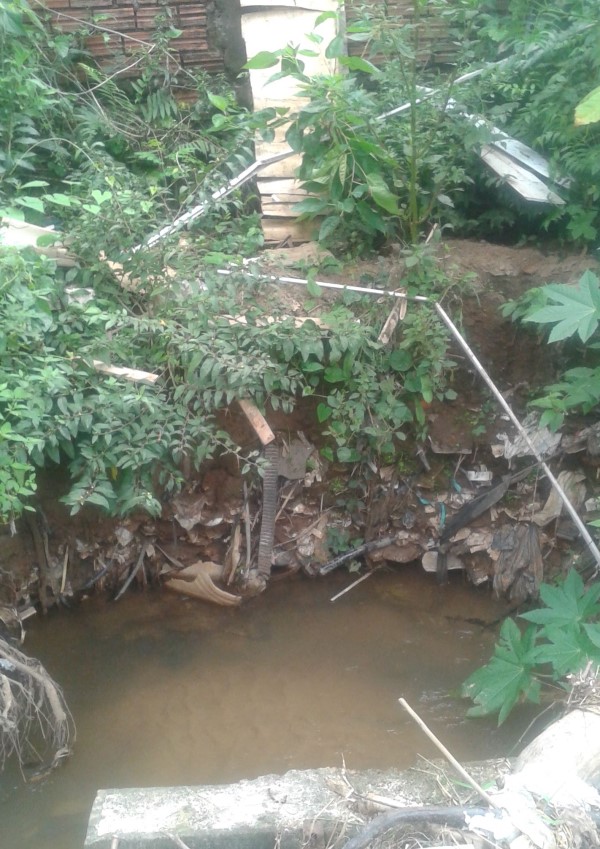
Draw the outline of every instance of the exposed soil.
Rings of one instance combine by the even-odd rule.
[[[335,555],[365,540],[394,535],[394,544],[366,556],[371,568],[384,561],[402,563],[418,559],[434,545],[447,515],[451,516],[465,500],[481,492],[459,475],[460,468],[476,469],[483,463],[495,473],[506,473],[506,462],[496,463],[489,450],[500,430],[507,430],[497,407],[459,348],[454,353],[462,367],[456,375],[457,402],[433,405],[427,411],[430,439],[424,460],[415,455],[416,446],[409,444],[394,468],[373,469],[370,479],[358,480],[343,467],[323,464],[317,450],[308,451],[301,473],[281,483],[275,541],[274,578],[301,569],[310,573]],[[20,522],[15,537],[5,527],[0,536],[0,603],[21,609],[40,602],[40,562],[42,558],[43,606],[73,602],[73,598],[104,587],[114,592],[121,588],[136,563],[141,563],[133,583],[155,582],[165,569],[165,552],[184,566],[199,560],[222,564],[233,574],[238,556],[245,560],[245,536],[243,482],[237,464],[230,458],[211,466],[165,509],[159,521],[137,516],[123,521],[105,519],[97,510],[88,509],[71,519],[58,500],[67,485],[60,468],[40,475],[40,511],[36,518]],[[554,353],[532,333],[516,332],[515,325],[501,317],[499,307],[528,289],[549,282],[573,282],[596,262],[586,256],[545,254],[534,248],[512,248],[480,242],[449,240],[438,248],[439,263],[457,283],[468,276],[468,286],[456,286],[447,309],[461,314],[465,336],[490,375],[521,417],[532,389],[553,380],[558,372]],[[281,443],[297,451],[297,433],[315,449],[322,445],[312,399],[305,399],[292,415],[267,410],[267,420]],[[465,538],[455,552],[476,584],[493,574],[494,562],[490,557],[490,535],[508,519],[496,512],[474,520],[469,527],[488,533],[479,547]],[[322,279],[396,288],[402,285],[403,263],[400,253],[355,265],[333,275],[322,273]],[[221,423],[241,447],[259,447],[257,439],[237,404],[222,413]],[[301,276],[312,259],[305,248],[269,252],[272,271]],[[548,489],[536,480],[518,484],[508,514],[511,522],[520,518],[523,503],[543,503]],[[253,546],[259,537],[261,486],[257,480],[248,498]],[[302,312],[303,296],[292,287],[272,287],[291,312]],[[541,540],[547,567],[560,564],[555,535],[542,531]],[[245,592],[263,589],[246,575]]]

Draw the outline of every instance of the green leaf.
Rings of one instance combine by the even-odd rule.
[[[587,636],[595,647],[600,648],[600,625],[596,624],[584,624],[583,627]]]
[[[207,96],[211,104],[216,108],[223,112],[226,112],[228,108],[228,103],[227,99],[219,95],[212,94],[211,92],[207,92]]]
[[[60,193],[54,193],[50,194],[46,194],[43,199],[46,200],[57,205],[67,207],[76,206],[80,204],[79,199],[70,197],[64,194]]]
[[[321,402],[317,407],[317,418],[320,424],[329,419],[333,413],[333,410],[327,405]]]
[[[107,202],[111,200],[112,196],[111,192],[107,191],[102,191],[94,188],[91,192],[92,197],[96,202],[97,204],[102,205]]]
[[[19,36],[26,36],[28,32],[23,28],[21,15],[14,11],[10,10],[6,3],[0,9],[0,20],[1,30],[8,35]]]
[[[46,187],[50,184],[48,182],[41,180],[34,180],[28,182],[24,184],[19,188],[23,189],[32,188]]]
[[[294,151],[298,152],[302,150],[303,140],[303,131],[299,128],[297,123],[295,122],[289,126],[285,136],[287,142]]]
[[[110,504],[106,497],[98,492],[94,492],[86,497],[86,502],[89,503],[100,506],[110,511]]]
[[[325,241],[337,228],[341,221],[340,216],[327,216],[322,222],[319,231],[318,240],[321,242]]]
[[[379,231],[383,233],[387,232],[386,222],[380,214],[376,212],[364,201],[361,201],[357,204],[356,209],[361,220],[369,232]]]
[[[244,68],[250,70],[258,70],[270,68],[276,66],[280,60],[280,52],[261,51],[245,63]]]
[[[585,663],[588,657],[585,646],[580,639],[576,630],[556,627],[551,627],[544,630],[544,636],[548,640],[547,644],[539,646],[537,656],[538,662],[551,664],[555,674],[558,677],[575,670]]]
[[[325,11],[321,13],[316,19],[314,25],[315,28],[325,21],[328,20],[334,20],[338,18],[338,13],[333,11]]]
[[[340,462],[358,462],[360,459],[360,454],[356,450],[346,446],[343,446],[337,449],[337,457]]]
[[[549,323],[555,324],[549,338],[549,342],[557,342],[578,334],[582,342],[586,343],[596,330],[600,319],[600,282],[594,272],[586,271],[581,277],[577,286],[569,286],[561,284],[552,284],[542,288],[548,299],[557,303],[533,311],[525,316],[524,320],[540,324]]]
[[[600,86],[591,91],[576,107],[574,119],[575,126],[582,126],[594,123],[600,121]]]
[[[325,369],[324,377],[328,383],[346,382],[347,378],[345,372],[337,366],[330,366]]]
[[[329,59],[335,59],[346,55],[346,45],[344,36],[340,34],[337,34],[328,45],[325,51],[325,57]]]
[[[299,215],[317,215],[323,212],[329,207],[325,200],[319,198],[309,197],[293,205],[293,211]]]
[[[307,284],[307,290],[311,297],[318,298],[322,296],[322,290],[320,286],[313,280],[309,278]]]
[[[400,214],[397,202],[397,197],[390,191],[381,174],[378,173],[366,174],[367,185],[368,184],[371,196],[376,204],[383,209],[391,214]]]
[[[31,196],[24,196],[15,198],[14,202],[20,205],[34,210],[43,213],[45,209],[43,201],[39,198]]]
[[[323,371],[324,367],[321,363],[314,361],[308,361],[303,364],[302,369],[305,373],[313,373]]]
[[[379,74],[380,72],[378,68],[369,61],[357,56],[340,56],[339,58],[340,64],[352,71],[358,71],[370,74]]]
[[[530,628],[522,635],[514,621],[506,618],[501,628],[499,641],[495,649],[495,653],[489,663],[474,672],[463,685],[462,694],[475,700],[475,707],[468,711],[468,716],[480,716],[495,712],[499,714],[499,725],[504,721],[520,697],[536,702],[539,696],[539,688],[532,676],[532,667],[536,659],[535,629]]]

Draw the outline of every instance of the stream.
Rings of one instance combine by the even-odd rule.
[[[523,715],[497,730],[495,720],[466,720],[466,703],[451,695],[472,670],[489,657],[498,627],[484,628],[507,612],[504,605],[492,599],[488,587],[474,588],[455,575],[449,585],[440,588],[432,577],[411,566],[396,570],[381,570],[334,603],[329,598],[355,579],[343,569],[324,580],[295,579],[273,583],[266,593],[231,611],[159,591],[131,592],[117,603],[96,599],[29,621],[24,651],[39,658],[63,689],[78,727],[74,757],[41,784],[24,786],[16,769],[8,768],[0,777],[0,849],[82,849],[91,804],[98,788],[223,783],[289,769],[331,766],[362,768],[410,767],[418,756],[437,757],[435,749],[400,708],[396,700],[403,695],[460,760],[469,761],[510,753],[526,723]]]

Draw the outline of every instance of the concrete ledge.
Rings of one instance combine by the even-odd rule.
[[[118,849],[172,849],[176,844],[167,834],[175,834],[192,849],[273,849],[276,839],[284,849],[297,849],[309,842],[313,826],[329,840],[341,822],[348,823],[344,838],[348,838],[353,819],[357,828],[363,819],[353,814],[347,802],[332,787],[344,787],[342,772],[336,768],[304,771],[291,771],[282,776],[272,775],[222,786],[100,790],[93,805],[85,845],[86,849],[110,849],[114,837],[119,838]],[[404,799],[406,779],[402,780],[402,772],[372,772],[347,773],[353,786],[360,791],[367,790]]]
[[[438,799],[432,798],[432,780],[425,777],[422,771],[347,771],[328,769],[291,771],[283,775],[270,775],[229,785],[219,786],[99,790],[92,809],[84,849],[175,849],[178,837],[191,849],[288,849],[334,847],[343,843],[362,826],[365,818],[357,812],[356,800],[349,802],[343,795],[351,790],[344,779],[345,775],[357,793],[373,793],[393,798],[408,806],[436,803]],[[496,774],[496,764],[489,762],[487,774]]]

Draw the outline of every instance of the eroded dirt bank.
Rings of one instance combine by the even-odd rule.
[[[300,403],[292,415],[266,410],[266,418],[277,438],[279,475],[272,575],[275,579],[300,571],[313,575],[338,555],[367,543],[383,543],[347,562],[369,567],[418,561],[435,570],[434,550],[444,526],[459,509],[509,472],[513,463],[496,454],[503,438],[514,440],[514,435],[462,352],[456,349],[456,402],[433,403],[426,411],[428,438],[422,445],[408,440],[398,455],[382,465],[367,463],[357,467],[326,462],[319,451],[323,444],[312,398]],[[105,590],[114,597],[127,585],[157,584],[166,576],[172,578],[179,567],[205,561],[221,568],[198,576],[200,594],[222,604],[226,595],[251,595],[265,587],[253,574],[261,524],[262,480],[256,475],[243,478],[233,458],[224,458],[191,479],[183,493],[167,503],[158,521],[140,515],[121,520],[108,519],[92,508],[71,519],[58,500],[67,485],[59,466],[41,474],[37,512],[18,522],[16,536],[3,527],[0,542],[1,579],[0,598],[6,607],[25,612],[31,604],[44,608],[74,604],[87,593]],[[559,358],[538,338],[502,318],[498,307],[531,287],[552,281],[573,282],[593,263],[590,257],[546,255],[533,248],[510,248],[479,242],[449,241],[438,247],[438,260],[446,274],[458,282],[449,304],[462,320],[465,336],[518,414],[525,416],[525,403],[536,387],[555,378]],[[507,496],[463,526],[451,552],[451,567],[462,568],[476,585],[492,577],[504,546],[494,536],[541,511],[550,489],[534,469],[527,478],[515,482]],[[402,282],[403,256],[395,253],[374,262],[360,263],[332,276],[336,281],[396,288]],[[578,536],[563,518],[555,526],[539,523],[539,546],[546,571],[559,568],[564,551]],[[222,425],[244,449],[261,448],[259,439],[236,403],[222,413]],[[579,496],[597,463],[584,448],[576,453],[560,455],[559,469],[578,475]],[[306,251],[271,251],[271,266],[280,269],[291,262],[306,268]],[[291,311],[302,308],[292,289],[273,289]],[[518,575],[504,575],[500,589],[510,592]]]

